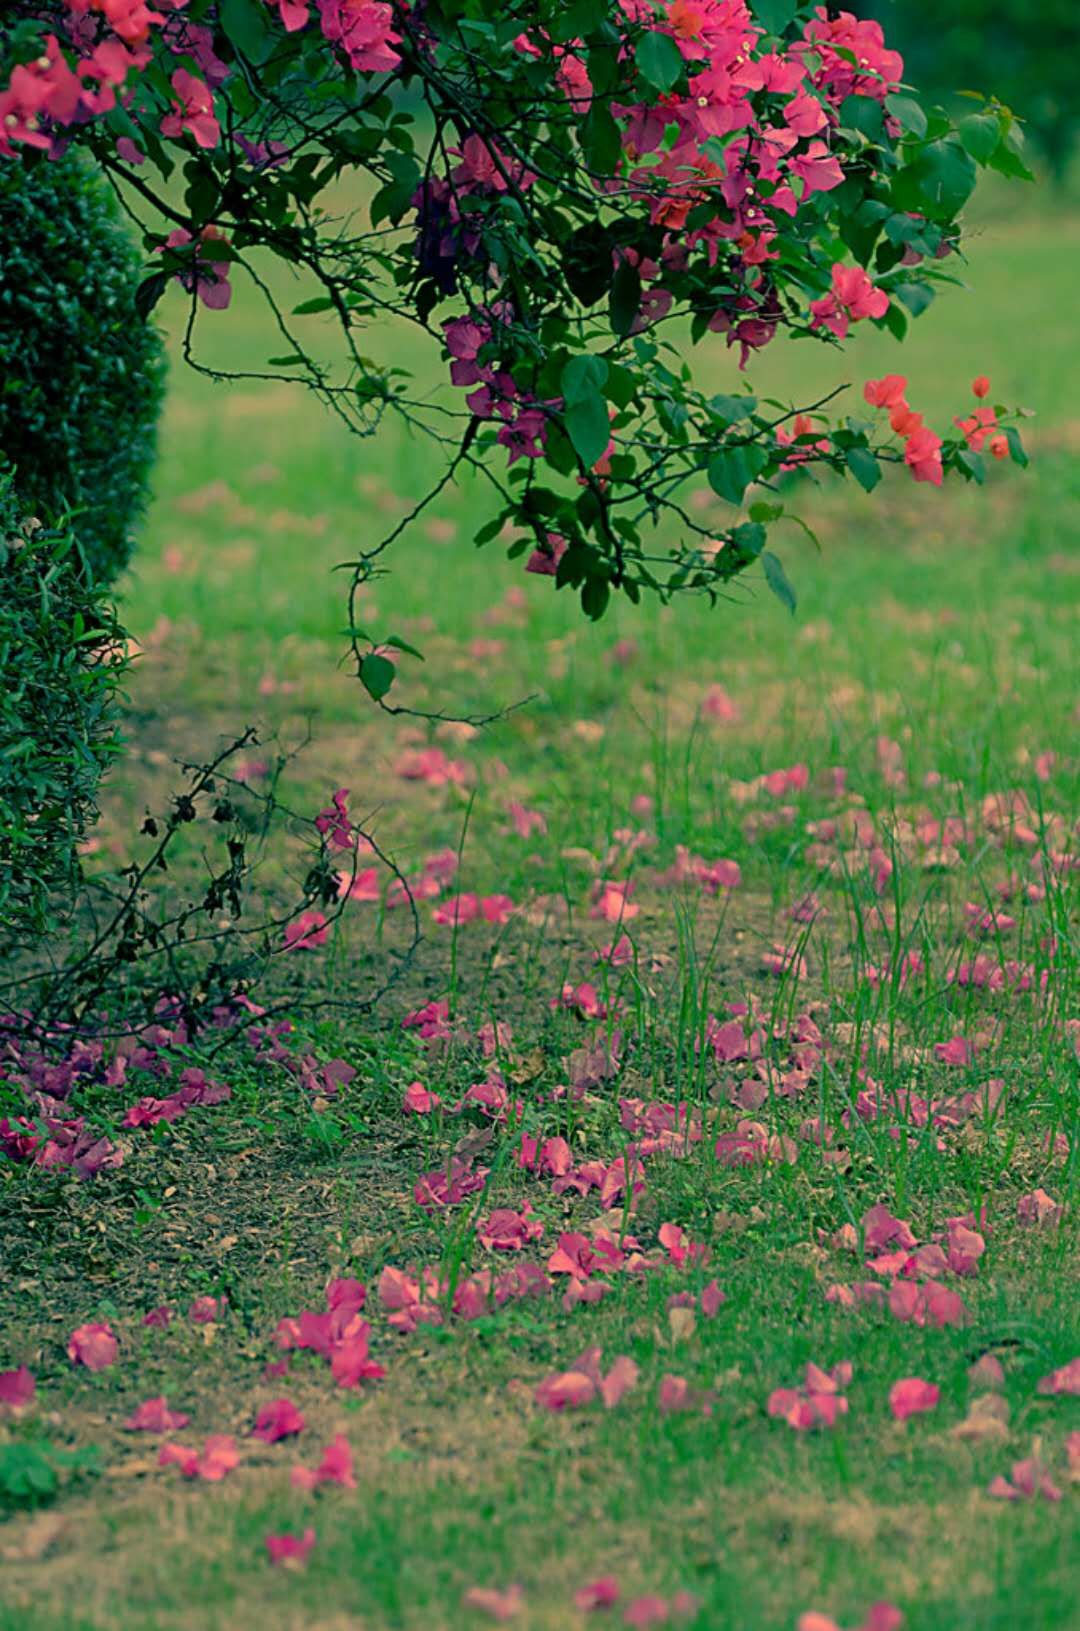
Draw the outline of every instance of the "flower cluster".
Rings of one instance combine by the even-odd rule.
[[[586,0],[571,9],[512,0],[509,36],[503,0],[443,0],[436,12],[404,0],[254,0],[230,8],[192,0],[22,0],[0,21],[0,156],[81,143],[115,176],[138,174],[138,197],[156,201],[170,228],[147,226],[147,249],[163,255],[145,288],[149,306],[174,278],[195,302],[221,312],[231,303],[230,271],[265,250],[316,277],[319,292],[293,315],[332,314],[345,328],[353,373],[336,386],[278,311],[294,352],[276,360],[365,433],[395,410],[426,428],[455,464],[482,466],[502,504],[476,542],[501,537],[532,571],[579,590],[586,614],[599,617],[613,592],[707,593],[760,561],[770,588],[794,603],[782,566],[763,546],[775,506],[751,500],[749,520],[738,517],[749,491],[812,464],[875,486],[884,463],[904,464],[918,482],[983,478],[980,451],[1024,461],[1006,411],[981,404],[942,439],[883,381],[879,401],[904,445],[873,443],[863,421],[763,409],[749,391],[708,395],[658,341],[665,324],[687,322],[692,342],[730,347],[739,370],[783,332],[839,347],[865,321],[903,337],[909,318],[933,299],[980,164],[1023,175],[1019,130],[1009,110],[991,101],[975,126],[923,110],[877,23],[807,0]],[[351,331],[392,312],[441,337],[451,385],[466,392],[465,406],[412,399],[400,372],[363,357]],[[369,200],[365,229],[353,237],[317,206],[324,189],[345,177],[360,177]],[[735,512],[723,532],[697,524],[677,490],[702,481]],[[396,676],[386,653],[354,642],[359,679],[380,701]],[[680,535],[658,555],[648,530],[668,522]],[[385,93],[398,77],[424,92],[406,104]],[[184,192],[164,186],[180,157]],[[357,581],[370,571],[377,547],[356,563]],[[458,441],[444,433],[456,414],[464,425]]]

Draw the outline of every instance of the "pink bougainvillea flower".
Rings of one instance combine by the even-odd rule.
[[[502,1590],[494,1588],[472,1587],[463,1593],[462,1601],[464,1605],[473,1608],[497,1621],[508,1621],[520,1613],[525,1605],[524,1590],[518,1583]]]
[[[97,1372],[110,1367],[118,1358],[118,1340],[107,1322],[90,1322],[79,1327],[71,1333],[67,1347],[68,1356],[72,1363],[81,1364],[91,1371]]]
[[[196,1478],[210,1482],[220,1482],[239,1464],[239,1456],[233,1438],[229,1435],[211,1435],[206,1439],[204,1448],[201,1454],[190,1447],[168,1442],[161,1447],[158,1458],[159,1466],[178,1465],[184,1478]]]
[[[888,1294],[888,1306],[892,1316],[903,1322],[910,1321],[919,1327],[929,1325],[940,1327],[963,1325],[968,1317],[966,1307],[957,1293],[933,1281],[920,1285],[908,1280],[897,1279]]]
[[[615,1576],[608,1575],[599,1578],[575,1590],[573,1601],[576,1607],[585,1612],[610,1607],[618,1600],[619,1590]]]
[[[906,377],[894,374],[889,374],[880,379],[867,381],[864,387],[864,399],[872,406],[891,409],[904,403],[907,384]]]
[[[979,1231],[971,1228],[963,1218],[947,1219],[947,1263],[953,1273],[964,1276],[975,1274],[979,1259],[986,1250],[985,1239]]]
[[[349,1388],[359,1386],[362,1381],[380,1380],[386,1375],[385,1367],[371,1359],[369,1352],[370,1325],[362,1319],[335,1347],[331,1355],[331,1372],[338,1386]]]
[[[871,1606],[857,1631],[899,1631],[903,1624],[903,1616],[900,1610],[893,1605],[882,1601]],[[831,1616],[815,1611],[810,1611],[801,1615],[797,1623],[797,1631],[841,1631],[841,1627]]]
[[[382,895],[378,867],[369,867],[358,870],[355,874],[347,868],[337,871],[338,885],[338,899],[345,899],[359,903],[377,903]]]
[[[1062,1220],[1063,1208],[1043,1188],[1038,1188],[1033,1191],[1020,1197],[1017,1203],[1017,1215],[1020,1222],[1029,1225],[1055,1226]]]
[[[123,1423],[124,1429],[128,1431],[144,1431],[157,1433],[181,1430],[190,1423],[190,1417],[184,1413],[170,1409],[164,1396],[156,1396],[143,1401]]]
[[[269,1559],[272,1564],[296,1568],[303,1567],[316,1541],[316,1533],[313,1527],[307,1527],[301,1536],[289,1533],[266,1536],[265,1543]]]
[[[24,1408],[33,1400],[36,1390],[35,1378],[27,1367],[23,1365],[13,1370],[0,1372],[0,1409],[20,1410]]]
[[[962,1066],[972,1063],[974,1056],[974,1050],[969,1040],[958,1035],[948,1041],[934,1044],[934,1055],[943,1063],[955,1066]]]
[[[1060,1501],[1062,1497],[1061,1489],[1052,1481],[1036,1455],[1016,1462],[1011,1467],[1011,1479],[1007,1479],[1002,1475],[997,1475],[988,1488],[988,1494],[996,1499],[1019,1500],[1033,1500],[1040,1497],[1050,1502]]]
[[[214,114],[213,96],[207,83],[184,69],[178,69],[171,77],[173,96],[172,111],[162,119],[160,127],[162,135],[175,138],[186,132],[191,134],[199,148],[210,149],[216,147],[220,139],[220,126]]]
[[[929,1411],[935,1408],[940,1398],[940,1388],[917,1377],[908,1377],[895,1383],[889,1392],[889,1407],[896,1421],[904,1421],[912,1415]]]
[[[211,1295],[204,1295],[195,1299],[188,1308],[188,1317],[192,1323],[201,1324],[215,1323],[224,1314],[227,1298],[223,1297],[219,1298]]]
[[[709,1248],[702,1243],[692,1242],[679,1225],[668,1222],[661,1225],[658,1232],[658,1240],[667,1253],[669,1260],[675,1267],[680,1268],[696,1262],[703,1263],[708,1260]]]
[[[343,1488],[357,1488],[352,1450],[348,1440],[343,1434],[337,1434],[324,1451],[318,1466],[312,1469],[298,1465],[293,1468],[290,1477],[294,1487],[310,1490],[323,1483],[331,1483]]]
[[[1080,1356],[1044,1377],[1037,1383],[1036,1392],[1041,1395],[1061,1395],[1080,1396]]]
[[[520,1213],[508,1208],[495,1209],[478,1229],[478,1239],[486,1249],[491,1250],[517,1252],[543,1235],[543,1222],[531,1214],[531,1208],[527,1205]]]
[[[283,1396],[261,1407],[251,1434],[269,1445],[283,1438],[300,1433],[304,1429],[305,1420],[301,1412],[291,1400]]]
[[[443,1103],[440,1095],[423,1087],[419,1081],[413,1081],[405,1091],[403,1098],[403,1106],[406,1111],[415,1114],[430,1114]]]
[[[701,1294],[700,1303],[702,1314],[706,1317],[710,1318],[714,1316],[726,1299],[726,1295],[720,1287],[717,1281],[714,1279],[706,1285]]]
[[[848,1400],[839,1390],[851,1380],[852,1368],[849,1362],[842,1362],[827,1373],[812,1362],[807,1364],[804,1385],[798,1389],[783,1388],[774,1390],[767,1402],[767,1411],[771,1417],[784,1420],[797,1431],[805,1431],[820,1426],[833,1427],[840,1416],[848,1412]]]
[[[545,1379],[536,1387],[534,1395],[536,1403],[549,1410],[556,1411],[579,1407],[590,1402],[596,1397],[598,1390],[597,1385],[590,1376],[581,1371],[573,1370],[554,1374]]]
[[[305,910],[286,926],[283,935],[283,945],[286,950],[313,950],[325,943],[329,933],[328,920],[322,912],[315,910]]]
[[[645,1628],[666,1623],[671,1619],[673,1606],[666,1598],[650,1592],[633,1599],[627,1606],[623,1614],[623,1624],[636,1628]]]
[[[661,1414],[667,1414],[695,1410],[707,1415],[711,1414],[713,1401],[712,1393],[692,1388],[685,1378],[667,1372],[661,1379],[656,1400]]]
[[[319,811],[314,819],[315,828],[330,847],[341,850],[349,850],[356,846],[356,837],[351,824],[347,803],[349,789],[339,788],[333,794],[330,803]]]
[[[165,1328],[170,1324],[173,1317],[173,1310],[167,1305],[160,1305],[146,1314],[143,1319],[142,1324],[147,1327],[156,1328]]]
[[[629,1391],[636,1386],[639,1373],[638,1367],[632,1359],[625,1355],[620,1355],[614,1361],[608,1372],[600,1381],[600,1393],[608,1409],[615,1407]]]
[[[975,396],[980,399],[984,398],[989,394],[991,387],[991,383],[988,377],[984,375],[979,375],[972,382],[972,391]]]

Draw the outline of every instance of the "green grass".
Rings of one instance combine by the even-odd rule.
[[[466,1587],[523,1584],[527,1627],[577,1627],[573,1590],[613,1572],[624,1594],[694,1592],[708,1631],[789,1631],[810,1607],[853,1627],[878,1597],[897,1602],[909,1631],[1064,1631],[1075,1611],[1076,1500],[1065,1462],[1076,1401],[1036,1394],[1036,1381],[1077,1351],[1077,1069],[1066,1020],[1077,1015],[1075,908],[1067,869],[980,949],[1047,973],[1047,998],[960,988],[947,975],[981,948],[965,935],[965,902],[987,903],[1010,874],[1037,881],[1040,858],[1076,845],[1076,439],[1068,326],[1080,217],[992,207],[971,249],[970,285],[926,314],[904,351],[869,333],[838,376],[833,355],[796,347],[761,359],[760,388],[805,401],[833,383],[901,369],[932,421],[961,410],[975,373],[1036,410],[1031,471],[994,470],[987,491],[938,494],[898,480],[872,499],[850,489],[790,489],[824,543],[820,558],[794,529],[776,542],[801,595],[795,621],[751,583],[731,606],[624,609],[589,627],[570,598],[469,540],[485,500],[472,485],[444,494],[369,593],[371,627],[417,640],[428,661],[404,673],[403,702],[458,713],[534,698],[471,740],[373,714],[339,660],[344,596],[333,571],[422,493],[431,456],[398,431],[359,443],[288,388],[217,388],[175,367],[155,505],[124,607],[144,651],[132,689],[129,758],[109,789],[101,835],[106,857],[172,783],[169,759],[198,755],[252,720],[287,745],[313,733],[283,784],[292,807],[314,811],[339,784],[404,865],[464,836],[462,888],[506,892],[528,910],[501,931],[431,927],[404,985],[370,1020],[300,1021],[323,1058],[342,1051],[359,1069],[354,1083],[323,1108],[240,1046],[215,1064],[235,1097],[154,1132],[116,1133],[131,1092],[90,1091],[82,1108],[129,1147],[123,1168],[84,1185],[11,1163],[0,1169],[5,1256],[0,1365],[26,1363],[38,1374],[38,1411],[0,1429],[0,1479],[6,1439],[99,1448],[99,1469],[70,1478],[54,1504],[65,1525],[39,1561],[26,1555],[32,1512],[0,1526],[0,1625],[5,1631],[380,1630],[483,1624],[459,1599]],[[387,1329],[373,1290],[383,1266],[486,1264],[469,1207],[433,1222],[411,1201],[416,1175],[442,1161],[467,1126],[403,1116],[400,1095],[417,1078],[451,1102],[486,1071],[473,1041],[431,1058],[398,1023],[406,1007],[448,993],[464,1027],[507,1020],[527,1127],[570,1137],[576,1156],[612,1161],[625,1146],[618,1100],[689,1101],[710,1132],[679,1158],[654,1160],[631,1229],[650,1253],[666,1219],[711,1246],[709,1268],[618,1276],[603,1303],[564,1314],[559,1294],[401,1337]],[[835,1233],[881,1201],[926,1240],[950,1218],[986,1207],[987,1250],[973,1278],[946,1277],[970,1310],[966,1325],[937,1331],[825,1302],[826,1288],[868,1277]],[[794,1142],[796,1161],[726,1168],[711,1151],[742,1115],[730,1096],[749,1074],[694,1046],[708,1014],[746,999],[760,1003],[776,1073],[787,1067],[783,1025],[811,1006],[828,1051],[799,1097],[770,1088],[755,1117]],[[384,1382],[345,1394],[311,1355],[280,1380],[262,1379],[277,1319],[312,1306],[338,1271],[364,1279]],[[235,1431],[244,1460],[222,1486],[187,1485],[117,1427],[138,1400],[160,1392],[194,1417],[185,1439]],[[591,980],[622,1004],[625,1071],[577,1104],[552,1096],[591,1027],[548,1006],[565,980]],[[344,916],[333,950],[287,962],[296,995],[362,995],[400,931],[361,906]],[[639,1385],[618,1405],[552,1415],[532,1403],[534,1385],[594,1343],[639,1363]],[[944,1129],[850,1115],[864,1068],[883,1089],[935,1100],[1000,1076],[1008,1087],[1000,1114]],[[493,1172],[479,1212],[529,1200],[546,1227],[535,1261],[599,1212],[596,1195],[558,1197],[511,1162],[512,1135],[499,1129],[482,1157]],[[835,1429],[799,1435],[765,1413],[770,1392],[850,1358],[849,1413]],[[619,931],[587,915],[595,877],[638,876],[634,965],[602,979],[591,952]],[[896,870],[880,898],[858,854],[823,869],[819,825],[872,816]],[[652,883],[680,845],[741,864],[743,886],[719,902]],[[403,745],[430,738],[471,766],[471,794],[417,788],[392,771]],[[953,1434],[980,1388],[968,1371],[987,1352],[1003,1362],[1009,1424],[984,1442]],[[355,1448],[359,1489],[302,1496],[287,1479],[341,1429]],[[203,329],[215,364],[271,354],[257,311],[244,302]],[[985,1488],[1039,1442],[1062,1502],[993,1502]],[[96,1377],[70,1368],[62,1349],[72,1326],[108,1317],[122,1338],[121,1363]],[[310,1420],[295,1449],[246,1438],[257,1404],[285,1391]],[[143,1312],[226,1291],[231,1311],[221,1326],[143,1330]],[[1008,788],[1026,794],[1039,842],[1001,843],[982,801]],[[689,1334],[671,1326],[667,1299],[716,1275],[728,1300]],[[946,868],[927,869],[912,827],[960,815],[972,831]],[[303,1574],[269,1569],[262,1537],[314,1524],[319,1539]],[[885,1401],[894,1381],[914,1374],[941,1387],[936,1411],[895,1424]],[[711,1413],[660,1414],[656,1388],[668,1371],[715,1393]],[[812,771],[807,790],[743,800],[739,784],[799,761]],[[764,973],[764,948],[806,933],[806,981]],[[1016,1201],[1040,1185],[1066,1210],[1059,1227],[1022,1227]],[[506,830],[510,798],[543,812],[549,831],[523,842]],[[283,838],[263,877],[272,896],[301,868],[295,842]],[[866,973],[912,949],[926,966],[901,990]],[[698,712],[706,687],[721,683],[741,716],[720,726]],[[975,1065],[944,1065],[933,1044],[981,1034]],[[653,843],[629,862],[607,855],[617,831],[643,827]],[[809,931],[785,911],[812,889],[829,910]],[[875,744],[898,742],[908,783],[890,786]],[[387,332],[374,350],[428,368],[404,337]],[[838,1160],[799,1134],[808,1119],[831,1128]],[[704,361],[719,385],[737,374],[719,346]],[[849,771],[843,795],[818,779],[832,765]]]

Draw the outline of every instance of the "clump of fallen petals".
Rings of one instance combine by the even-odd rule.
[[[158,1458],[158,1466],[177,1465],[185,1478],[214,1482],[221,1482],[239,1463],[239,1455],[231,1435],[212,1435],[207,1438],[202,1452],[170,1441],[162,1445]]]
[[[227,1298],[205,1295],[197,1298],[192,1302],[188,1310],[188,1318],[192,1323],[201,1324],[213,1324],[223,1317],[227,1303]]]
[[[302,1413],[292,1401],[285,1397],[280,1397],[263,1406],[258,1413],[252,1435],[268,1444],[274,1443],[285,1437],[296,1435],[304,1429],[305,1421]]]
[[[656,1400],[661,1414],[691,1411],[698,1411],[705,1415],[711,1414],[714,1395],[710,1391],[693,1388],[685,1378],[667,1372],[661,1379]]]
[[[806,1366],[804,1385],[798,1389],[782,1388],[774,1390],[766,1403],[769,1417],[785,1420],[794,1430],[805,1431],[820,1426],[833,1427],[840,1416],[848,1412],[848,1401],[840,1390],[851,1381],[852,1367],[849,1362],[841,1362],[827,1372],[812,1362]]]
[[[557,1412],[591,1403],[597,1397],[602,1398],[607,1408],[613,1408],[637,1384],[638,1366],[626,1355],[618,1355],[605,1375],[600,1368],[601,1351],[597,1346],[586,1350],[569,1370],[546,1377],[536,1388],[534,1394],[535,1402],[544,1408]]]
[[[90,1322],[79,1327],[72,1332],[67,1345],[68,1356],[73,1364],[80,1364],[94,1372],[102,1371],[116,1362],[119,1349],[117,1338],[108,1324],[101,1322]]]
[[[189,1423],[191,1418],[186,1414],[170,1409],[165,1396],[156,1396],[143,1401],[123,1423],[123,1428],[128,1431],[142,1431],[158,1433],[183,1430]]]
[[[1017,1215],[1020,1222],[1029,1226],[1054,1227],[1061,1221],[1063,1209],[1044,1189],[1038,1188],[1033,1191],[1020,1197],[1017,1203]]]
[[[299,1465],[293,1467],[289,1478],[294,1487],[310,1491],[320,1485],[328,1483],[350,1489],[357,1488],[352,1451],[348,1439],[342,1434],[338,1434],[325,1449],[317,1467],[310,1468]]]
[[[613,1606],[619,1598],[619,1588],[615,1577],[608,1574],[579,1588],[574,1594],[573,1602],[580,1611],[588,1612]]]
[[[917,1377],[908,1377],[900,1380],[894,1384],[889,1393],[889,1408],[896,1421],[905,1421],[912,1415],[928,1412],[936,1407],[940,1398],[940,1387]]]
[[[518,1615],[525,1606],[524,1590],[518,1583],[503,1590],[474,1586],[463,1593],[462,1601],[465,1606],[473,1608],[499,1622],[507,1621]]]
[[[668,1623],[673,1620],[690,1619],[696,1614],[700,1605],[697,1598],[683,1589],[669,1599],[653,1593],[645,1594],[628,1603],[623,1614],[623,1623],[628,1626],[642,1628]]]
[[[533,1215],[528,1203],[520,1213],[510,1208],[500,1208],[493,1211],[485,1222],[481,1223],[478,1229],[478,1240],[488,1250],[517,1252],[543,1235],[543,1222]]]
[[[995,1477],[989,1486],[987,1493],[993,1498],[1013,1501],[1043,1499],[1050,1502],[1061,1501],[1062,1491],[1052,1480],[1042,1463],[1036,1450],[1031,1456],[1013,1463],[1009,1479],[1000,1474]]]
[[[860,1625],[851,1631],[899,1631],[903,1624],[903,1615],[899,1609],[890,1603],[882,1601],[872,1604]],[[842,1631],[841,1627],[831,1616],[815,1611],[802,1614],[797,1623],[797,1631]]]
[[[1042,1395],[1063,1395],[1080,1396],[1080,1356],[1040,1379],[1035,1391]]]
[[[13,1370],[0,1372],[0,1410],[20,1410],[28,1406],[33,1400],[36,1390],[36,1381],[27,1367],[23,1365]]]
[[[265,1544],[271,1564],[294,1568],[302,1568],[316,1542],[316,1533],[313,1527],[307,1527],[300,1536],[289,1533],[265,1536]]]

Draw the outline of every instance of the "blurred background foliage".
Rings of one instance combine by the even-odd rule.
[[[1074,155],[1080,121],[1080,92],[1076,83],[1080,58],[1080,5],[1077,0],[938,0],[932,7],[921,0],[852,0],[851,10],[881,22],[890,45],[903,52],[906,79],[955,110],[958,93],[966,90],[995,95],[1022,119],[1038,159],[1056,184],[1064,184]]]

